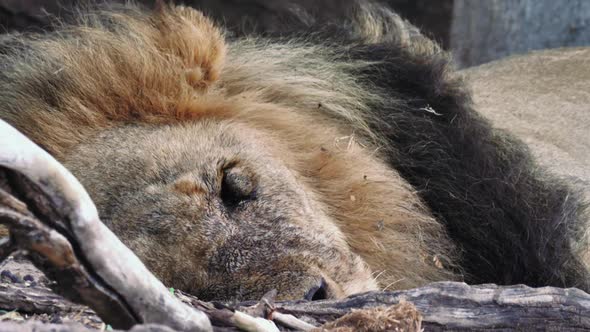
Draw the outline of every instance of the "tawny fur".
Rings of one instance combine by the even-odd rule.
[[[365,64],[336,61],[330,51],[303,41],[269,45],[250,39],[226,45],[222,32],[200,13],[186,7],[169,7],[147,16],[132,6],[127,6],[124,14],[114,12],[88,13],[80,19],[82,26],[67,26],[68,33],[32,41],[33,58],[22,64],[17,56],[11,55],[3,60],[15,61],[11,79],[1,82],[2,100],[9,101],[4,107],[2,116],[61,160],[77,174],[97,201],[103,192],[95,190],[81,164],[93,164],[79,151],[91,149],[95,141],[90,139],[106,129],[135,124],[174,124],[208,120],[240,124],[260,132],[269,139],[257,148],[268,150],[290,170],[328,218],[342,233],[343,239],[353,252],[361,257],[379,286],[369,278],[338,286],[335,295],[341,296],[375,288],[409,288],[435,280],[456,279],[455,275],[446,268],[453,265],[453,249],[441,225],[437,223],[409,185],[394,171],[381,161],[378,135],[368,129],[367,102],[378,102],[379,97],[357,83],[349,71]],[[178,272],[196,275],[196,270],[204,267],[188,259],[181,248],[160,248],[155,244],[135,241],[133,247],[156,273],[172,286],[190,288],[196,281]],[[201,189],[184,180],[174,186],[179,192],[197,194]],[[136,140],[132,133],[121,130],[124,140]],[[105,175],[121,181],[129,181],[112,173]],[[332,270],[348,262],[334,261]],[[384,35],[380,32],[372,31],[372,38]],[[200,131],[188,135],[202,135]]]

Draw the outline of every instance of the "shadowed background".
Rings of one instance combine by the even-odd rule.
[[[590,45],[590,0],[487,0],[483,1],[461,0],[378,0],[388,4],[404,17],[423,30],[423,32],[453,52],[459,67],[467,67],[487,62],[513,54],[518,54],[533,50],[570,46],[579,46]],[[303,13],[307,12],[318,16],[320,19],[338,15],[344,11],[352,0],[186,0],[181,2],[200,8],[205,8],[218,19],[233,19],[237,18],[254,25],[261,30],[270,31],[281,24],[285,24],[285,16],[280,13],[287,8]],[[70,8],[76,4],[106,0],[0,0],[0,31],[33,31],[45,28],[49,25],[51,15],[62,17],[71,14]],[[148,5],[155,0],[137,0]]]

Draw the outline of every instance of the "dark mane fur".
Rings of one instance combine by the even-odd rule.
[[[450,56],[420,34],[416,28],[404,21],[401,26],[389,25],[383,27],[385,32],[380,42],[365,42],[354,29],[355,10],[364,5],[364,1],[346,1],[333,16],[317,16],[314,9],[303,15],[301,11],[293,12],[288,5],[278,6],[264,16],[279,12],[288,24],[281,28],[259,26],[248,31],[244,24],[226,20],[226,24],[239,35],[252,34],[262,35],[272,40],[306,36],[307,40],[336,45],[342,50],[341,59],[369,61],[375,63],[356,73],[364,84],[386,96],[384,103],[372,105],[372,128],[387,139],[387,161],[414,186],[436,216],[446,227],[452,239],[459,245],[462,252],[461,264],[467,283],[527,284],[533,286],[579,287],[586,290],[590,289],[588,274],[574,249],[584,240],[582,233],[587,214],[579,194],[572,184],[565,183],[539,166],[523,143],[508,133],[494,128],[473,109],[470,94],[454,70]],[[411,39],[403,40],[401,34],[407,34]],[[214,16],[221,17],[222,13],[213,11]]]
[[[362,74],[396,99],[409,100],[405,108],[376,106],[374,110],[379,121],[374,124],[377,131],[386,136],[390,144],[389,161],[419,192],[440,221],[445,224],[452,239],[461,246],[467,282],[512,284],[523,283],[534,286],[550,285],[563,287],[572,286],[588,289],[588,278],[583,265],[572,252],[577,243],[583,240],[577,233],[583,224],[584,210],[575,190],[542,169],[533,159],[526,146],[508,133],[495,129],[472,109],[470,97],[462,82],[449,73],[452,69],[446,54],[418,55],[385,45],[372,45],[353,49],[350,56],[382,62]]]

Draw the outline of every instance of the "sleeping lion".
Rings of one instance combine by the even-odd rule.
[[[0,36],[0,117],[17,128],[63,163],[81,181],[98,207],[102,221],[122,239],[165,284],[209,300],[257,299],[271,289],[278,289],[279,299],[328,299],[378,289],[405,289],[440,280],[460,280],[472,283],[547,285],[590,289],[586,261],[585,212],[582,196],[573,182],[552,174],[537,164],[523,143],[492,125],[474,110],[471,95],[444,50],[386,7],[369,2],[353,0],[342,17],[315,19],[294,11],[285,30],[252,33],[225,29],[195,9],[161,4],[149,9],[132,4],[104,6],[79,11],[74,22],[64,23],[43,34],[16,34]]]

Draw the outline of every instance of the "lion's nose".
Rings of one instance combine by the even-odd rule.
[[[305,300],[312,301],[323,300],[328,299],[328,286],[325,279],[321,278],[319,282],[315,285],[310,288],[306,293],[304,297]]]

